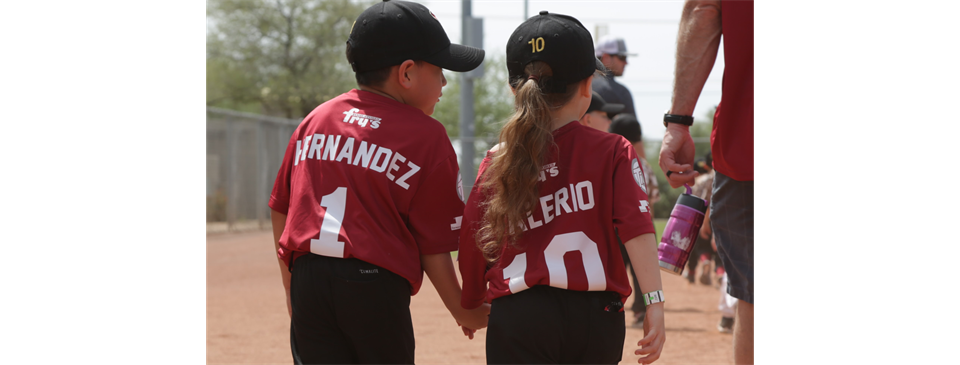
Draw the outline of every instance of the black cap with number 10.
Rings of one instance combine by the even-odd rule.
[[[541,61],[547,63],[553,71],[553,76],[548,80],[542,80],[544,92],[561,93],[565,91],[567,85],[583,80],[598,70],[606,72],[605,66],[594,56],[594,43],[588,30],[576,19],[570,16],[558,14],[552,14],[542,10],[538,15],[531,17],[520,25],[509,38],[506,49],[508,71],[511,85],[515,85],[519,79],[525,78],[524,69],[531,61]]]

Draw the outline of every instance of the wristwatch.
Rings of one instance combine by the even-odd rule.
[[[668,123],[675,123],[688,126],[692,126],[694,119],[692,116],[688,116],[671,114],[666,113],[668,114],[664,114],[664,126],[666,127]]]

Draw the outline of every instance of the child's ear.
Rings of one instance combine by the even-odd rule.
[[[414,66],[417,64],[412,60],[406,60],[398,66],[398,71],[397,80],[401,86],[407,89],[411,89],[413,86],[414,70]]]
[[[590,75],[585,81],[580,84],[579,90],[578,90],[580,95],[592,99],[592,80],[594,76]]]

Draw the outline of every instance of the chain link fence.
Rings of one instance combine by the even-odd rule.
[[[240,112],[207,106],[206,169],[206,195],[208,232],[218,232],[251,229],[268,229],[270,225],[270,209],[267,204],[278,171],[291,136],[301,121]],[[486,151],[496,140],[496,136],[479,136],[474,138],[476,148],[474,166],[475,173]],[[451,142],[456,153],[460,157],[460,142],[455,137]]]
[[[291,119],[273,117],[207,107],[206,170],[207,222],[226,222],[226,230],[235,230],[242,226],[254,226],[262,230],[269,227],[270,210],[267,204],[274,180],[290,138],[300,121]]]

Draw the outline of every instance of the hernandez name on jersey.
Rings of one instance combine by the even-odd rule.
[[[303,141],[296,141],[296,150],[294,162],[295,167],[301,161],[308,159],[313,159],[340,162],[372,170],[379,173],[384,173],[386,178],[394,182],[399,186],[405,189],[409,189],[408,179],[420,171],[420,167],[412,161],[408,161],[399,151],[395,152],[389,148],[364,141],[357,141],[352,137],[347,137],[343,145],[340,145],[342,135],[335,135],[313,134],[305,137]],[[399,170],[402,163],[406,162],[404,174],[399,179],[392,173]],[[358,142],[356,150],[354,154],[354,144]],[[300,148],[309,144],[310,148]]]

